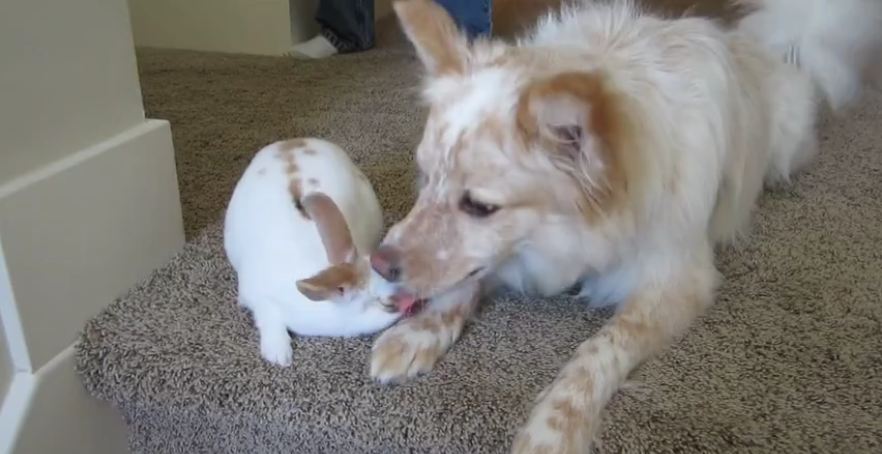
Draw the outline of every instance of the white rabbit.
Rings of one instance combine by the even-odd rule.
[[[290,365],[293,353],[288,331],[307,336],[354,336],[376,332],[388,326],[402,316],[396,304],[395,288],[373,271],[369,263],[369,255],[381,239],[383,224],[381,209],[371,184],[343,150],[330,142],[312,138],[276,142],[260,150],[254,157],[235,188],[226,213],[224,239],[226,254],[238,277],[239,303],[251,311],[260,336],[260,352],[267,361],[280,365]]]

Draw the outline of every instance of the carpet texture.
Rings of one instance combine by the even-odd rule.
[[[275,139],[307,135],[327,138],[347,148],[375,185],[390,223],[404,215],[414,197],[412,155],[426,112],[415,102],[419,67],[409,50],[392,48],[316,62],[169,51],[138,52],[147,116],[171,120],[189,242],[182,253],[87,324],[78,345],[78,369],[89,392],[119,408],[129,425],[132,450],[141,453],[504,453],[538,392],[550,382],[578,344],[594,333],[610,314],[593,312],[567,297],[540,300],[505,294],[486,302],[461,339],[431,374],[399,386],[374,385],[367,373],[371,339],[294,339],[295,363],[289,368],[270,367],[259,358],[256,332],[248,314],[235,305],[234,275],[224,258],[219,220],[236,180],[257,148]],[[601,437],[600,452],[711,453],[882,452],[882,135],[882,97],[867,96],[854,111],[823,126],[821,158],[790,187],[764,194],[750,235],[740,247],[720,250],[718,264],[725,277],[717,302],[683,340],[633,373],[632,384],[613,398]]]

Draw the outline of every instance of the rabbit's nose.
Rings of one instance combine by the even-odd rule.
[[[396,247],[388,245],[382,245],[370,256],[370,262],[373,269],[381,276],[388,281],[392,282],[396,282],[400,280],[402,272],[401,263],[401,256],[400,252]]]

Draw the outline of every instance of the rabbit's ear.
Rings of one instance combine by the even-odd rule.
[[[303,198],[301,202],[307,214],[316,224],[330,264],[335,265],[343,263],[351,263],[355,258],[355,250],[350,231],[345,219],[338,207],[330,197],[323,193],[315,192]]]
[[[333,265],[320,272],[312,277],[300,280],[296,283],[298,290],[309,299],[313,301],[321,301],[332,300],[337,297],[341,296],[348,290],[358,284],[358,276],[357,271],[354,265],[347,263],[342,264]]]

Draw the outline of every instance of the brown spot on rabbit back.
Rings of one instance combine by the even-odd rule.
[[[291,194],[292,200],[294,204],[297,209],[305,219],[311,219],[308,213],[304,207],[302,203],[302,192],[301,183],[298,178],[292,178],[289,183],[289,193]]]
[[[288,151],[293,151],[307,146],[307,140],[299,138],[295,138],[280,142],[280,149]]]
[[[285,170],[288,175],[292,177],[296,175],[299,170],[294,153],[294,149],[286,149],[282,148],[277,151],[276,156],[285,163]]]

